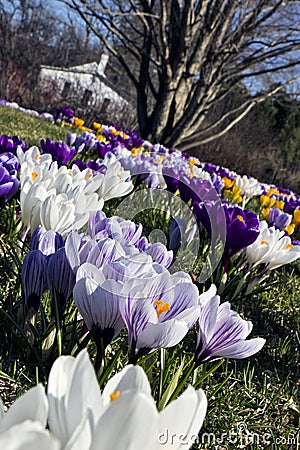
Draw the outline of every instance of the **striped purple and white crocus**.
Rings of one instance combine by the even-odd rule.
[[[252,330],[252,323],[241,318],[239,314],[231,310],[231,306],[229,302],[225,302],[220,305],[220,298],[216,293],[216,288],[213,284],[208,291],[200,295],[200,300],[201,308],[199,320],[199,327],[195,357],[196,365],[200,365],[201,363],[212,359],[221,358],[225,358],[242,359],[251,356],[261,350],[265,343],[265,339],[261,338],[246,339]]]
[[[131,280],[124,284],[122,292],[119,296],[119,309],[128,331],[129,342],[131,357],[131,362],[135,363],[140,356],[147,354],[156,349],[171,347],[179,343],[198,319],[200,310],[198,290],[186,273],[180,272],[171,275],[165,268],[161,273],[148,279]]]

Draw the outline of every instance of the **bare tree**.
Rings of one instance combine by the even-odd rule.
[[[171,146],[184,146],[184,142],[204,143],[222,135],[249,112],[254,105],[281,89],[278,85],[262,95],[249,91],[248,98],[213,121],[206,120],[211,108],[216,109],[241,82],[249,86],[249,80],[257,80],[267,74],[283,73],[298,64],[297,52],[300,48],[299,1],[295,0],[91,0],[59,0],[75,10],[111,53],[118,59],[136,90],[138,120],[142,137]],[[282,82],[283,87],[293,81],[289,78]]]

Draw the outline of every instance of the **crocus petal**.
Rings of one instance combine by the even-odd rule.
[[[92,442],[92,423],[93,419],[92,419],[90,411],[88,411],[87,415],[83,417],[81,422],[76,428],[71,437],[64,448],[64,450],[89,450]]]
[[[60,450],[60,443],[56,440],[54,436],[50,435],[48,431],[43,428],[39,422],[33,422],[27,419],[26,421],[14,426],[7,431],[0,434],[0,448],[7,450],[39,450],[43,449],[48,450]]]
[[[265,343],[265,339],[261,338],[254,338],[247,341],[242,342],[238,342],[232,345],[225,347],[217,352],[218,353],[214,356],[223,357],[237,359],[242,359],[251,356],[261,350]]]
[[[208,290],[202,293],[199,297],[199,301],[201,306],[203,306],[208,302],[209,302],[211,298],[215,296],[217,292],[217,289],[215,285],[213,283]]]
[[[78,233],[77,231],[71,231],[68,235],[65,242],[65,249],[67,258],[74,273],[76,273],[77,270],[80,264],[79,247],[80,249],[81,241],[81,237]]]
[[[49,420],[50,428],[61,441],[64,445],[70,439],[76,428],[80,424],[85,413],[90,409],[95,420],[100,416],[102,409],[102,402],[95,373],[85,348],[76,358],[65,356],[58,359],[54,362],[49,376],[48,387],[49,411]]]
[[[165,348],[173,346],[179,343],[184,337],[187,333],[189,329],[186,323],[173,319],[167,322],[154,324],[150,323],[141,332],[138,337],[136,346],[138,349],[143,348],[148,348],[152,349],[161,348]]]
[[[200,311],[198,339],[197,337],[196,360],[198,364],[214,357],[234,358],[239,359],[246,357],[255,353],[261,349],[264,344],[264,339],[258,338],[247,341],[245,341],[248,336],[251,332],[253,327],[252,323],[241,318],[237,312],[231,310],[231,306],[229,302],[225,302],[219,306],[220,299],[219,296],[214,296],[206,302]]]
[[[114,376],[107,382],[102,395],[104,404],[108,404],[110,400],[110,394],[118,391],[122,393],[129,390],[133,391],[136,390],[141,391],[150,396],[151,394],[151,388],[147,377],[143,369],[139,366],[128,365]]]
[[[93,280],[89,278],[85,278],[78,281],[75,286],[73,294],[75,303],[84,319],[89,329],[96,325],[103,331],[109,329],[113,331],[111,338],[114,338],[121,330],[124,324],[119,309],[119,298],[113,293],[120,291],[121,287],[113,280],[107,280],[100,286]]]
[[[169,311],[160,316],[161,321],[169,320],[167,318],[171,318],[185,312],[188,309],[193,306],[198,306],[199,300],[198,289],[194,284],[190,283],[181,283],[174,286],[173,291],[173,298],[170,302],[171,307]],[[163,298],[165,302],[168,301],[167,298]]]
[[[25,420],[29,420],[40,423],[44,428],[46,425],[48,413],[48,403],[47,398],[45,394],[44,388],[40,383],[37,386],[30,389],[24,394],[15,401],[9,409],[7,413],[5,413],[0,423],[0,433],[4,432],[13,426],[19,424]]]
[[[74,358],[70,356],[62,356],[54,362],[49,375],[47,392],[49,403],[49,423],[51,431],[55,434],[62,443],[67,442],[71,434],[68,428],[68,420],[65,402],[65,396],[68,388],[68,384],[71,379],[74,362]]]
[[[102,284],[105,280],[105,278],[102,271],[101,271],[96,267],[92,264],[88,263],[84,263],[78,268],[76,276],[76,281],[78,281],[83,278],[89,278],[95,281],[98,285]]]
[[[149,322],[155,323],[158,319],[155,311],[148,299],[142,298],[142,294],[140,292],[139,295],[138,300],[129,298],[125,299],[120,297],[119,304],[119,309],[128,331],[129,340],[131,348],[135,348],[137,341],[139,335]],[[134,321],[131,319],[134,318]]]
[[[214,331],[214,327],[217,319],[217,315],[218,309],[220,302],[220,296],[214,296],[210,298],[210,301],[207,301],[202,309],[199,320],[199,330],[198,339],[199,341],[197,346],[201,340],[203,346],[207,344],[210,340],[212,336]]]
[[[198,434],[201,428],[206,414],[207,406],[207,400],[203,390],[196,391],[193,387],[189,386],[182,395],[168,405],[160,413],[160,417],[159,421],[160,431],[162,433],[168,430],[169,435],[175,435],[175,441],[173,446],[171,442],[166,442],[165,449],[187,449],[191,447],[193,440]],[[180,436],[184,436],[184,444],[180,444]]]
[[[91,450],[98,450],[101,442],[101,448],[108,450],[122,450],[135,449],[152,450],[156,448],[159,415],[154,402],[152,398],[140,391],[129,391],[121,393],[119,397],[111,403],[109,407],[101,417],[95,428]]]

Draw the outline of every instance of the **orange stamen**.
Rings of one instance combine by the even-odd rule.
[[[261,244],[264,245],[269,245],[269,242],[267,241],[261,240]]]
[[[162,300],[154,300],[156,307],[157,316],[160,317],[160,315],[164,312],[166,312],[170,310],[171,308],[170,304],[167,302],[166,302],[163,304]]]
[[[110,401],[112,402],[116,400],[120,395],[120,391],[116,391],[115,393],[111,393],[110,396]]]

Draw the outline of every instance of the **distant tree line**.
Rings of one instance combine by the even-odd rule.
[[[203,161],[209,161],[222,165],[238,172],[251,175],[266,183],[273,183],[283,187],[287,187],[300,193],[300,97],[283,90],[276,95],[254,106],[247,116],[224,135],[215,140],[195,147],[192,142],[190,150],[186,144],[185,150],[196,155]],[[247,95],[244,87],[234,93],[229,100],[233,104],[238,101],[236,97]],[[220,113],[226,113],[227,104],[222,104]]]
[[[100,59],[101,49],[97,43],[91,39],[91,32],[83,23],[79,24],[72,15],[65,12],[60,14],[51,8],[49,3],[42,0],[3,0],[0,5],[0,95],[11,101],[15,100],[28,107],[36,107],[39,100],[36,90],[36,85],[41,65],[62,66],[66,67]]]

